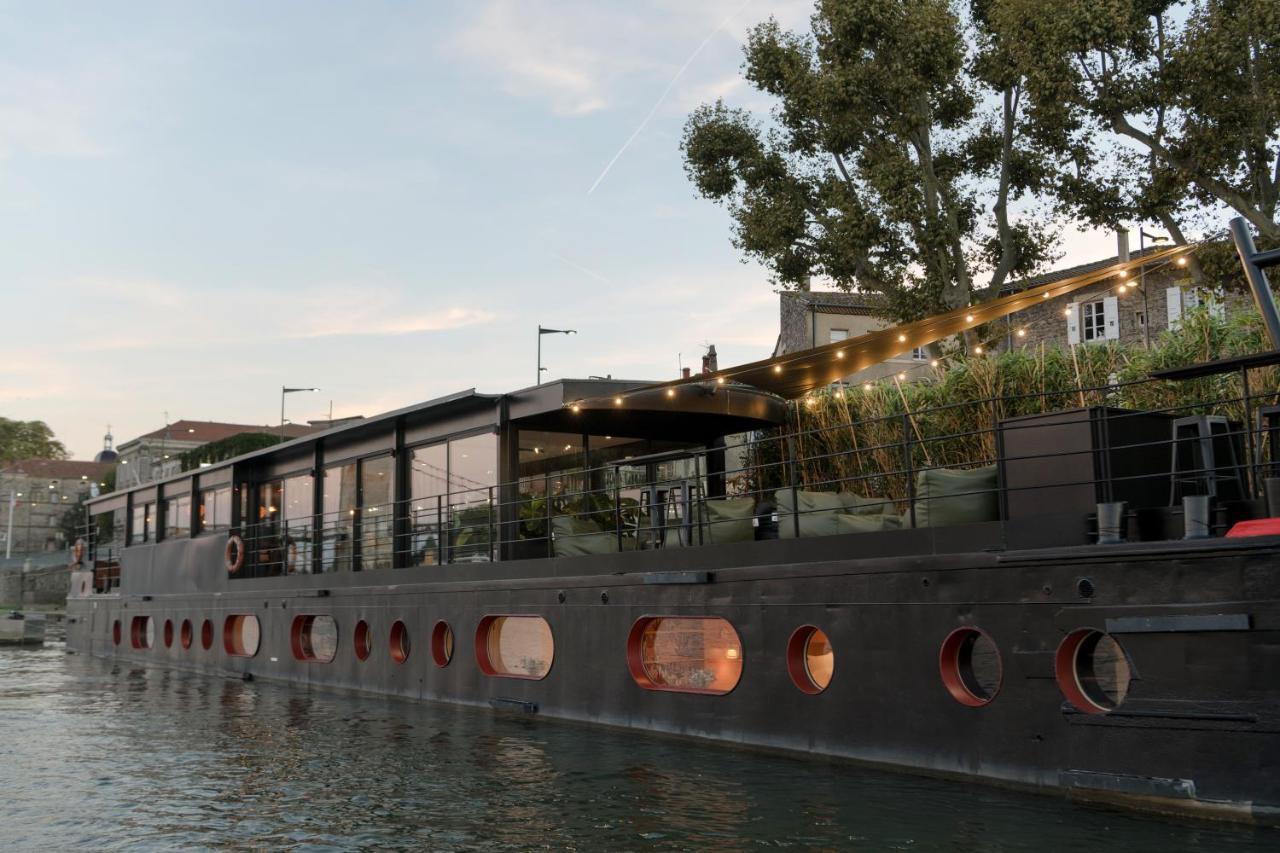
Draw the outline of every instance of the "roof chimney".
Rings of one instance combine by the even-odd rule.
[[[709,344],[706,354],[702,356],[702,375],[708,375],[714,373],[718,370],[718,360],[715,344]]]
[[[1120,228],[1116,230],[1117,246],[1117,252],[1119,260],[1122,263],[1130,261],[1129,236],[1128,229]]]
[[[691,368],[685,366],[682,370],[682,374],[681,378],[685,379],[689,379],[691,376]]]

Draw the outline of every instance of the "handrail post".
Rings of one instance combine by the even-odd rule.
[[[614,505],[615,525],[617,548],[620,554],[623,550],[623,529],[620,502],[620,473],[619,469],[615,468],[614,485]]]
[[[436,514],[437,561],[438,565],[445,565],[446,548],[445,537],[447,533],[444,526],[443,511],[443,496],[438,494],[436,498],[437,509]]]
[[[903,441],[904,474],[906,478],[908,502],[911,524],[913,530],[917,525],[915,498],[914,467],[911,453],[910,426],[909,415],[905,412],[901,418]]]
[[[486,532],[486,540],[490,561],[494,561],[495,557],[495,535],[494,512],[495,507],[494,502],[494,487],[491,485],[487,487],[488,499],[488,528]]]
[[[552,502],[550,474],[545,474],[544,479],[545,528],[544,535],[546,543],[546,556],[549,558],[554,556],[552,521]]]
[[[1245,451],[1247,459],[1245,484],[1249,497],[1254,499],[1259,493],[1259,478],[1256,466],[1257,462],[1255,428],[1249,383],[1247,367],[1241,366],[1240,370],[1242,394],[1244,409],[1244,424],[1246,444]]]

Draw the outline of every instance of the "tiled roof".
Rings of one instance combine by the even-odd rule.
[[[67,479],[84,477],[95,480],[105,475],[115,467],[113,463],[100,463],[89,461],[37,459],[27,459],[14,462],[0,470],[1,474],[22,475],[36,478]]]
[[[244,433],[257,432],[275,434],[280,434],[280,426],[239,424],[188,420],[183,419],[123,443],[126,445],[142,439],[157,439],[166,438],[177,441],[194,442],[202,444],[220,440]],[[283,429],[287,438],[296,438],[317,431],[316,427],[299,424],[286,424]]]
[[[873,313],[877,306],[874,298],[862,293],[838,291],[788,291],[781,294],[784,299],[791,299],[804,305],[806,309],[813,308],[824,314],[864,314]]]
[[[1007,295],[1030,288],[1051,283],[1098,270],[1120,263],[1120,256],[1112,256],[1107,258],[1067,268],[1060,269],[1012,282],[1006,282],[999,290],[1000,295]],[[1142,251],[1132,250],[1129,258],[1137,258],[1159,251],[1165,251],[1168,247],[1152,246]]]

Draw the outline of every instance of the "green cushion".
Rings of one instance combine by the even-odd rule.
[[[999,520],[999,504],[997,490],[997,470],[995,465],[972,469],[933,469],[919,472],[917,478],[915,511],[917,527],[937,527]]]
[[[796,495],[800,508],[799,528],[801,537],[833,535],[846,532],[838,515],[855,515],[873,517],[878,521],[881,515],[897,513],[892,503],[880,498],[869,498],[850,492],[828,492],[797,490]],[[795,538],[792,493],[791,489],[781,489],[774,494],[778,510],[779,538]]]
[[[705,524],[704,533],[704,543],[724,543],[754,540],[755,499],[749,497],[709,499],[703,503]]]
[[[836,516],[839,533],[859,533],[878,532],[885,529],[884,524],[884,515],[871,515],[843,513]]]
[[[879,515],[883,513],[886,506],[892,505],[881,498],[866,497],[852,492],[839,492],[838,495],[844,505],[846,513],[858,515]]]

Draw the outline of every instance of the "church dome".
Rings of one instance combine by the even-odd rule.
[[[115,463],[118,459],[118,454],[113,447],[113,436],[108,425],[107,433],[104,436],[104,448],[94,457],[94,461],[98,463]]]

